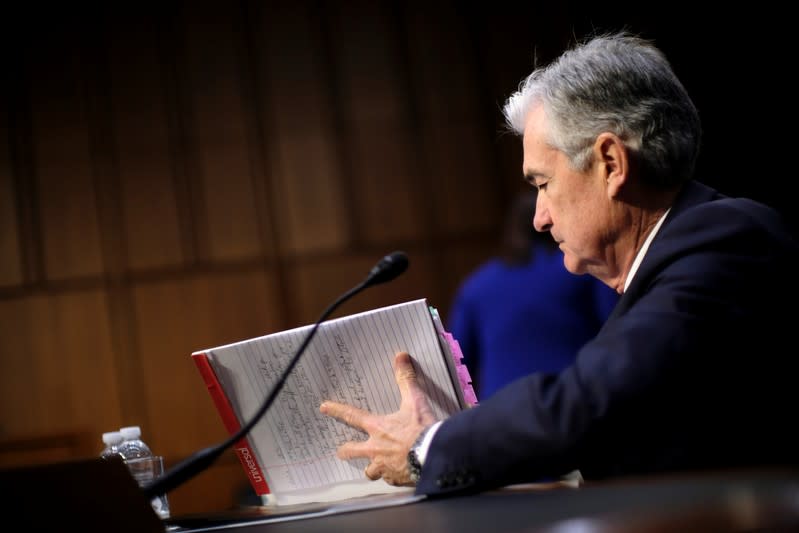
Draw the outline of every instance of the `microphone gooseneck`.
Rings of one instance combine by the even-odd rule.
[[[143,487],[143,491],[148,499],[162,495],[178,487],[207,468],[231,446],[246,436],[267,411],[285,384],[289,375],[306,349],[321,324],[339,305],[366,288],[393,280],[407,269],[409,263],[406,253],[399,251],[395,251],[383,257],[371,270],[366,279],[337,298],[320,316],[308,333],[261,406],[248,422],[223,442],[196,452],[173,467],[163,475]]]

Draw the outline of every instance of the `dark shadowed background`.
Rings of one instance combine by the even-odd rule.
[[[495,250],[505,206],[522,185],[520,140],[502,132],[501,104],[538,60],[545,63],[585,33],[625,28],[653,39],[667,53],[703,116],[705,136],[697,177],[729,194],[749,196],[778,207],[796,225],[792,184],[794,176],[794,24],[786,14],[763,3],[724,9],[673,3],[603,4],[590,9],[566,2],[295,1],[124,2],[102,7],[80,3],[3,8],[0,103],[0,466],[96,455],[102,432],[138,423],[146,441],[171,464],[226,435],[190,356],[192,351],[311,322],[334,297],[359,281],[382,254],[403,248],[412,260],[408,273],[389,285],[377,287],[342,307],[339,315],[424,296],[446,316],[449,302],[461,278]],[[234,504],[247,480],[232,453],[170,496],[174,514],[225,508]]]

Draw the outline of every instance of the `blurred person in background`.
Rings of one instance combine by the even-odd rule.
[[[618,300],[618,294],[596,278],[586,275],[576,276],[568,272],[563,265],[563,254],[549,234],[534,231],[533,222],[537,193],[533,190],[516,196],[506,216],[499,253],[479,266],[460,285],[448,314],[448,329],[458,341],[471,374],[478,399],[484,399],[515,379],[536,372],[556,373],[570,365],[583,344],[595,336]]]

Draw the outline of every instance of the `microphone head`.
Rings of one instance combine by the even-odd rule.
[[[402,251],[394,251],[381,259],[371,270],[363,286],[369,286],[387,282],[393,280],[405,271],[409,264],[408,256]]]

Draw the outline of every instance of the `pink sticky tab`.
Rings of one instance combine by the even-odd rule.
[[[473,406],[478,403],[475,392],[471,385],[467,385],[469,386],[464,387],[464,398],[467,404]]]
[[[456,364],[460,364],[462,359],[463,359],[463,355],[459,345],[458,341],[451,336],[453,335],[446,333],[447,339],[453,359]]]
[[[471,384],[471,377],[467,367],[462,363],[463,355],[459,343],[450,332],[443,331],[443,336],[448,345],[454,362],[458,380],[464,395],[464,399],[467,405],[473,406],[478,403],[475,392]]]

